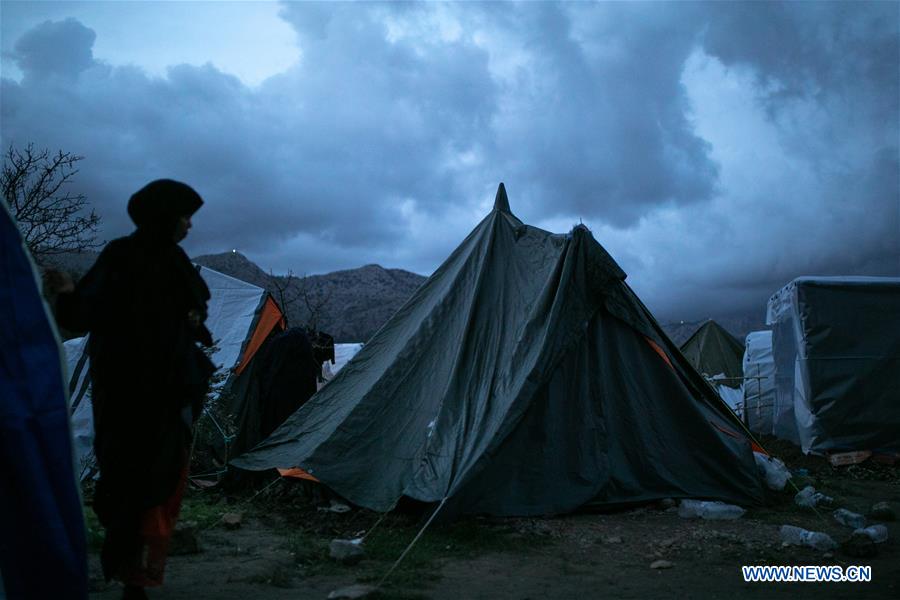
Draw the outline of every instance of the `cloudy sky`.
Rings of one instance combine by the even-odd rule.
[[[2,74],[0,137],[4,148],[29,144],[84,155],[72,189],[85,194],[103,219],[105,240],[131,231],[124,207],[129,195],[152,178],[171,177],[191,183],[207,200],[185,245],[191,255],[237,249],[268,270],[319,273],[371,263],[430,274],[488,211],[498,182],[505,181],[513,212],[527,223],[563,233],[583,221],[629,274],[628,281],[660,317],[691,319],[763,308],[769,294],[795,276],[814,274],[900,275],[900,48],[900,4],[892,2],[694,3],[506,3],[20,2],[1,2]]]

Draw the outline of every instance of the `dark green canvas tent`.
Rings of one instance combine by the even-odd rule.
[[[391,319],[329,383],[253,451],[232,462],[242,468],[300,467],[355,504],[379,511],[391,510],[403,496],[426,502],[446,502],[445,511],[502,515],[562,514],[592,502],[609,505],[668,497],[710,498],[752,504],[762,497],[750,443],[729,411],[680,354],[626,283],[623,272],[583,225],[562,236],[526,225],[511,214],[502,183],[493,210]]]
[[[744,345],[713,320],[709,320],[697,329],[692,335],[681,347],[681,352],[698,372],[710,377],[721,375],[725,376],[724,384],[735,388],[739,387],[743,376],[743,359]]]

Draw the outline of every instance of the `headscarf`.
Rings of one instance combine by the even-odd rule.
[[[170,237],[174,231],[178,218],[192,215],[202,206],[203,201],[199,194],[187,184],[169,179],[159,179],[149,183],[132,195],[128,203],[127,210],[129,215],[137,227],[139,231],[156,234],[166,237]]]
[[[149,183],[132,195],[126,209],[138,229],[132,236],[146,249],[152,249],[153,259],[148,252],[141,252],[143,261],[150,260],[157,264],[165,265],[164,270],[181,281],[174,289],[182,289],[190,296],[189,305],[193,308],[201,311],[203,321],[206,317],[206,304],[210,297],[210,293],[205,283],[186,255],[173,238],[177,220],[181,217],[193,215],[203,204],[203,200],[197,192],[187,184],[170,179],[159,179]],[[205,326],[201,326],[196,333],[200,342],[207,347],[212,345],[211,335]],[[146,265],[142,270],[147,271]]]

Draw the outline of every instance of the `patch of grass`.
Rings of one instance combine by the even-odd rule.
[[[505,525],[497,525],[474,519],[466,519],[449,525],[431,528],[426,531],[386,582],[388,593],[399,593],[402,589],[419,588],[424,584],[440,579],[440,563],[448,558],[467,559],[490,553],[524,553],[549,543],[546,537],[533,534],[522,534]],[[366,557],[381,563],[372,573],[364,575],[360,580],[372,582],[380,580],[414,538],[422,525],[398,527],[384,526],[374,531],[365,541]]]
[[[91,552],[99,552],[101,551],[105,535],[104,529],[100,523],[98,518],[91,507],[83,507],[86,529],[86,534],[88,549]]]
[[[476,519],[467,519],[443,526],[432,525],[423,535],[388,579],[379,597],[400,600],[414,600],[426,597],[419,591],[441,578],[441,563],[449,558],[466,559],[489,553],[524,553],[552,542],[547,536],[520,533],[508,524]],[[335,528],[310,527],[294,529],[287,538],[286,543],[297,564],[301,565],[307,575],[317,576],[354,575],[358,581],[371,584],[378,583],[415,537],[424,523],[418,518],[403,514],[390,514],[364,540],[365,557],[363,561],[353,566],[339,564],[328,556],[330,540],[336,538],[350,538],[365,524],[359,520],[345,523]]]
[[[303,566],[308,575],[333,575],[343,573],[349,567],[336,563],[329,555],[329,540],[302,530],[297,530],[287,537],[287,547],[297,564]]]
[[[186,495],[183,501],[179,517],[179,521],[192,521],[196,522],[199,529],[205,529],[214,526],[229,509],[218,503],[216,499],[208,498],[201,495]]]

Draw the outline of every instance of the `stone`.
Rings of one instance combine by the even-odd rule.
[[[867,535],[863,533],[854,533],[849,540],[843,543],[841,547],[843,553],[849,556],[857,558],[868,558],[876,556],[878,552],[875,542]]]
[[[372,598],[376,596],[378,592],[378,588],[374,586],[361,584],[356,584],[350,586],[338,589],[331,592],[327,598],[330,600],[352,600],[368,598]]]
[[[869,518],[880,521],[896,521],[896,514],[893,508],[889,502],[878,502],[872,506],[869,514]]]
[[[650,564],[650,569],[669,569],[674,567],[674,563],[670,561],[664,560],[657,560]]]
[[[619,544],[623,542],[622,538],[618,536],[612,536],[603,539],[603,542],[607,544]]]
[[[661,547],[666,548],[673,546],[676,540],[673,538],[669,538],[661,541],[659,544]]]
[[[197,523],[193,521],[187,521],[183,522],[178,522],[174,528],[169,547],[168,554],[173,556],[182,555],[195,554],[201,552],[197,536]]]
[[[321,511],[342,514],[350,511],[351,509],[349,506],[341,502],[331,499],[329,507],[319,507],[318,510]]]
[[[672,508],[677,506],[677,502],[671,498],[666,498],[659,501],[659,505],[663,510],[667,509]]]
[[[361,539],[349,540],[335,539],[330,542],[329,549],[329,554],[331,558],[343,564],[352,565],[360,562],[365,555],[365,552],[361,543]]]
[[[242,514],[234,512],[228,512],[222,516],[221,520],[225,528],[233,530],[241,527],[242,521]]]

